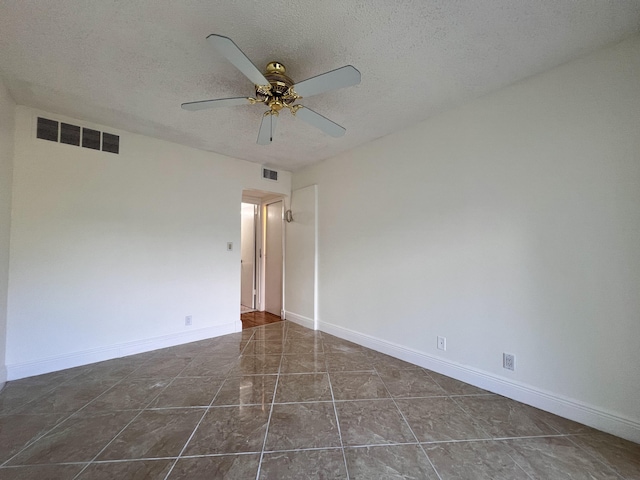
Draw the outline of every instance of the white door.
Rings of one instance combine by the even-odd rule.
[[[255,226],[256,206],[252,204],[242,203],[241,208],[241,304],[246,307],[255,308],[254,292],[255,286],[255,245],[256,235]]]
[[[280,317],[282,308],[282,285],[283,281],[282,270],[283,263],[282,232],[283,226],[282,213],[283,202],[280,201],[266,205],[265,270],[265,310]]]

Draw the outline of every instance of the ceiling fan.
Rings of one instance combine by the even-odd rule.
[[[359,84],[361,80],[360,72],[350,65],[339,68],[297,83],[287,76],[285,65],[276,61],[270,62],[266,67],[264,74],[260,72],[234,42],[230,38],[215,34],[211,34],[206,38],[217,50],[250,80],[255,84],[255,97],[240,97],[206,100],[184,103],[180,106],[185,110],[194,111],[210,108],[262,103],[269,107],[263,116],[258,135],[257,144],[267,145],[272,142],[278,115],[283,108],[287,108],[292,114],[333,137],[343,136],[346,130],[341,126],[310,109],[295,102],[303,98],[337,89]]]

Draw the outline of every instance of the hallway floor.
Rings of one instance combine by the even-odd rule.
[[[510,479],[640,479],[640,446],[328,335],[284,321],[225,336],[7,383],[0,395],[0,479],[305,479]]]
[[[250,328],[264,326],[273,323],[282,321],[282,319],[278,316],[265,311],[254,311],[250,312],[241,314],[241,318],[242,326],[243,330]]]

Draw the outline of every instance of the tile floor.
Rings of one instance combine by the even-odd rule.
[[[0,479],[346,479],[618,479],[640,479],[640,446],[602,433],[325,334],[287,322],[279,322],[235,334],[8,383],[0,395]]]

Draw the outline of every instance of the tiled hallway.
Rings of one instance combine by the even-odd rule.
[[[218,479],[456,479],[640,479],[640,446],[602,433],[350,343],[285,321],[247,330],[240,333],[9,383],[0,395],[0,479]]]

